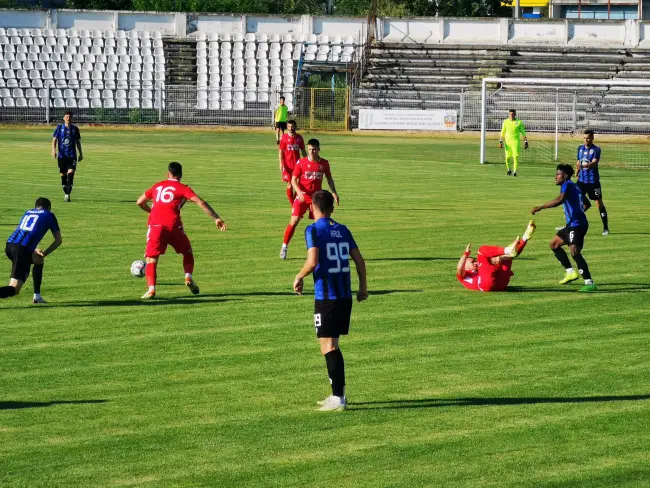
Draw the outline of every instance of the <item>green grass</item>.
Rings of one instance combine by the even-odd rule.
[[[38,195],[52,198],[65,244],[46,261],[43,293],[50,305],[31,306],[31,281],[20,296],[0,302],[0,487],[330,487],[646,487],[650,476],[649,302],[647,193],[650,172],[609,168],[601,170],[612,235],[602,238],[598,216],[593,212],[584,252],[601,292],[587,295],[557,284],[563,272],[547,246],[556,226],[564,222],[560,208],[537,215],[538,232],[514,267],[513,293],[484,294],[466,291],[454,278],[455,265],[466,244],[506,244],[525,229],[530,209],[557,196],[552,165],[522,163],[519,179],[505,177],[502,165],[477,165],[478,141],[320,134],[324,156],[330,160],[342,200],[334,216],[351,228],[367,261],[371,298],[354,308],[351,333],[341,341],[348,375],[349,412],[331,415],[314,412],[315,402],[328,394],[327,372],[312,331],[312,297],[292,295],[291,283],[304,258],[301,223],[285,263],[277,256],[289,214],[272,134],[83,130],[85,160],[79,166],[72,204],[64,204],[55,162],[49,158],[50,129],[21,131],[4,128],[1,133],[3,182],[0,227],[6,237]],[[180,257],[170,253],[161,259],[159,301],[141,303],[144,281],[130,277],[129,264],[143,254],[147,217],[133,202],[149,185],[163,178],[170,158],[184,162],[186,182],[221,213],[231,228],[222,235],[197,207],[186,206],[183,217],[197,257],[195,277],[203,292],[195,298],[183,287]]]

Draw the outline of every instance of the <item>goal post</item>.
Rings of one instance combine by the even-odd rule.
[[[536,78],[489,78],[482,79],[480,110],[481,135],[480,146],[480,163],[504,161],[504,152],[497,147],[502,121],[507,118],[509,109],[517,110],[517,117],[523,121],[530,143],[530,150],[521,152],[520,161],[547,163],[558,161],[574,163],[577,148],[582,142],[584,129],[592,129],[596,135],[596,143],[603,148],[603,163],[628,167],[650,168],[650,79],[566,79]]]

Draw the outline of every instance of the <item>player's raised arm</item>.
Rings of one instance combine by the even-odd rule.
[[[136,202],[137,205],[143,210],[148,213],[151,213],[151,208],[147,203],[150,199],[147,194],[146,192],[140,196]]]
[[[466,271],[465,270],[465,264],[467,259],[470,255],[471,251],[471,244],[468,244],[466,248],[457,265],[457,276],[462,279],[465,275]]]
[[[359,280],[359,289],[357,293],[357,299],[359,302],[363,301],[368,298],[367,278],[366,271],[365,261],[362,256],[358,248],[354,248],[350,250],[350,256],[354,262]]]
[[[227,230],[227,225],[210,205],[205,201],[198,196],[194,195],[189,200],[195,203],[208,215],[215,221],[217,228],[223,232]]]
[[[304,284],[304,278],[313,272],[317,266],[319,261],[319,253],[318,247],[310,247],[307,252],[307,257],[305,262],[302,268],[296,276],[294,281],[293,288],[296,293],[302,295]]]

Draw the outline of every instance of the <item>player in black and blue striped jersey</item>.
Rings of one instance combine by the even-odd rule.
[[[579,147],[577,153],[576,172],[578,176],[577,186],[579,187],[583,195],[584,211],[588,210],[591,206],[589,199],[594,200],[599,211],[603,225],[603,230],[602,235],[609,235],[608,218],[607,211],[602,198],[602,191],[598,166],[601,158],[601,148],[593,144],[594,138],[594,132],[591,130],[584,130],[584,144]]]
[[[7,241],[5,251],[6,255],[12,262],[12,267],[9,285],[0,288],[0,298],[7,298],[17,295],[28,278],[32,264],[34,265],[33,275],[34,287],[34,294],[33,303],[45,303],[40,294],[43,272],[44,258],[61,245],[62,241],[60,229],[56,218],[51,211],[51,203],[49,199],[41,197],[36,200],[34,208],[26,211],[15,230]],[[54,237],[54,242],[44,251],[38,248],[40,242],[48,231],[51,231]]]
[[[312,195],[312,210],[315,222],[306,228],[307,259],[300,272],[296,275],[293,287],[298,294],[302,294],[305,277],[313,272],[315,301],[314,323],[321,351],[325,358],[332,389],[332,394],[319,403],[321,411],[346,410],[346,405],[344,359],[339,347],[339,336],[348,334],[352,307],[352,292],[350,270],[350,260],[354,261],[359,280],[359,289],[356,295],[359,302],[368,298],[365,262],[351,233],[346,226],[334,221],[331,216],[334,210],[334,197],[329,191],[319,190]]]
[[[81,162],[83,159],[81,144],[81,136],[78,127],[72,124],[73,115],[71,111],[66,111],[63,118],[64,123],[57,126],[53,133],[52,146],[52,157],[58,160],[58,164],[60,173],[62,188],[64,192],[64,201],[70,202],[75,173],[77,168],[77,162]],[[58,159],[57,156],[57,148],[58,150]]]
[[[559,196],[549,202],[531,209],[533,215],[545,209],[552,208],[562,205],[565,215],[566,226],[558,230],[557,234],[550,242],[550,247],[557,259],[567,272],[559,284],[566,284],[583,277],[585,284],[579,291],[584,292],[592,292],[598,290],[592,279],[588,265],[581,253],[584,243],[584,238],[588,230],[588,221],[584,211],[583,196],[577,185],[570,180],[575,171],[569,164],[561,164],[556,167],[555,184],[561,187]],[[578,271],[574,270],[566,253],[562,247],[568,245],[572,256],[578,267]]]

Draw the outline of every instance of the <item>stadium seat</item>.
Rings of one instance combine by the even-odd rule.
[[[209,99],[209,109],[212,110],[219,110],[220,108],[220,104],[219,100],[215,100],[211,99],[210,101]]]
[[[78,108],[83,109],[89,108],[90,107],[90,103],[88,99],[82,99],[78,100]]]
[[[11,108],[15,107],[14,99],[10,97],[5,97],[3,100],[3,107],[7,108]]]
[[[133,99],[129,99],[129,108],[132,109],[140,108],[140,104],[139,99],[135,98],[131,98]]]
[[[16,98],[15,100],[15,104],[17,108],[24,108],[28,107],[28,104],[27,99],[23,98]]]
[[[32,98],[28,99],[28,104],[29,108],[39,108],[41,107],[40,100],[37,98]]]
[[[128,108],[128,104],[127,99],[116,99],[115,102],[115,108],[121,109],[125,109]]]
[[[77,108],[77,103],[75,99],[73,98],[66,98],[65,101],[65,107],[68,108]]]
[[[200,110],[207,110],[208,106],[208,104],[207,100],[198,100],[197,103],[196,108]]]
[[[113,99],[104,99],[103,103],[103,107],[108,109],[108,108],[112,109],[115,108],[115,103]]]
[[[153,107],[153,103],[151,99],[143,99],[141,103],[141,108],[144,109],[152,109]]]

